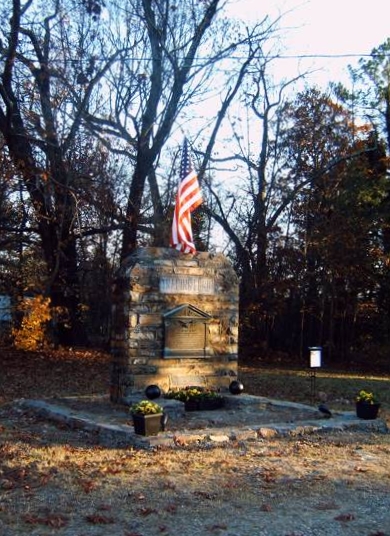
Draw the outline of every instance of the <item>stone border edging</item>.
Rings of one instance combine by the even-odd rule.
[[[99,443],[108,446],[132,446],[138,448],[148,448],[160,446],[173,447],[182,447],[194,444],[208,444],[216,446],[236,441],[252,441],[268,439],[279,436],[299,436],[316,433],[342,432],[347,430],[383,433],[388,433],[387,425],[382,419],[368,420],[358,419],[353,412],[338,413],[337,416],[319,421],[310,420],[293,423],[278,423],[263,425],[259,424],[252,426],[246,425],[241,428],[235,427],[214,428],[210,427],[199,430],[185,430],[178,432],[164,431],[155,436],[144,437],[135,434],[132,425],[112,424],[100,421],[89,414],[77,411],[42,400],[20,399],[14,403],[20,408],[32,410],[42,417],[52,421],[62,423],[73,429],[83,430],[96,434]],[[300,404],[269,399],[262,397],[257,397],[263,402],[285,407],[306,408],[311,407]]]

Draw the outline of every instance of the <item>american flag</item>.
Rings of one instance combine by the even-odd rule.
[[[184,253],[195,253],[196,251],[193,239],[191,221],[191,214],[203,201],[200,187],[198,181],[197,175],[194,170],[191,157],[189,152],[187,139],[185,139],[183,145],[180,174],[179,188],[177,194],[172,226],[171,246]]]

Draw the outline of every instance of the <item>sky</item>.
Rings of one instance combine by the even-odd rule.
[[[301,72],[313,71],[304,81],[310,85],[318,85],[325,89],[329,82],[342,82],[346,87],[350,87],[347,65],[357,66],[359,57],[365,55],[369,56],[372,50],[390,38],[389,0],[369,0],[369,2],[359,2],[355,0],[227,0],[228,3],[224,11],[224,15],[237,17],[252,23],[257,20],[261,21],[268,15],[273,22],[280,17],[280,45],[283,49],[283,54],[287,56],[314,56],[303,60],[299,58],[275,60],[273,74],[276,79],[292,80]],[[224,250],[225,237],[218,228],[215,232],[215,243],[218,251]]]
[[[282,15],[280,26],[285,29],[282,33],[282,45],[285,49],[285,54],[295,56],[307,55],[322,56],[338,56],[370,54],[373,48],[377,47],[390,37],[390,20],[388,16],[389,0],[371,0],[367,2],[359,2],[355,0],[230,0],[230,13],[250,21],[261,20],[267,15],[273,20]],[[358,58],[351,56],[350,57],[306,59],[300,61],[300,70],[321,69],[309,78],[315,84],[326,85],[328,81],[346,81],[348,77],[346,67],[350,65],[357,65]],[[278,60],[277,68],[283,71],[291,69],[296,73],[298,60]]]

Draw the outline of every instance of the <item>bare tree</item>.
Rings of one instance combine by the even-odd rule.
[[[13,162],[15,170],[23,184],[34,212],[34,222],[40,239],[47,270],[45,289],[57,311],[64,311],[64,321],[59,323],[62,342],[71,342],[83,334],[78,314],[79,304],[79,284],[77,270],[78,210],[78,184],[79,174],[74,162],[77,149],[75,141],[82,128],[81,121],[82,114],[93,99],[93,92],[109,67],[121,53],[117,50],[96,69],[94,59],[100,46],[99,27],[96,20],[99,4],[95,1],[92,11],[90,2],[85,5],[69,0],[55,0],[46,2],[44,6],[29,0],[23,6],[20,0],[13,0],[12,7],[3,4],[0,12],[1,30],[0,48],[1,60],[0,101],[0,131],[4,140],[4,148]],[[88,74],[90,79],[87,85],[84,80]]]
[[[214,206],[211,215],[222,227],[229,237],[234,248],[238,271],[242,274],[242,295],[244,303],[246,295],[253,301],[254,295],[261,294],[264,283],[268,280],[267,258],[268,236],[278,219],[274,212],[282,200],[283,181],[279,181],[281,165],[277,157],[279,124],[278,114],[283,103],[283,96],[289,87],[295,83],[297,79],[284,81],[277,85],[273,83],[267,73],[270,61],[262,50],[262,43],[256,49],[256,62],[251,62],[244,81],[240,86],[241,110],[230,115],[230,136],[225,148],[226,157],[215,157],[211,159],[216,167],[229,164],[234,169],[231,180],[234,186],[230,189],[226,186],[221,189],[209,184]],[[227,195],[226,201],[221,196],[221,191],[225,191]],[[242,111],[246,109],[246,118]]]
[[[81,329],[78,312],[80,297],[78,269],[84,237],[114,229],[122,230],[121,259],[125,258],[136,247],[145,213],[156,229],[154,239],[155,245],[167,245],[167,214],[172,197],[169,191],[163,200],[158,179],[159,167],[166,157],[170,136],[175,126],[186,121],[193,111],[203,109],[200,114],[207,115],[204,103],[208,97],[220,95],[222,105],[218,113],[211,110],[205,124],[213,122],[202,165],[201,176],[205,171],[221,125],[252,63],[259,52],[259,43],[269,37],[272,26],[268,21],[249,30],[240,28],[223,18],[223,2],[219,0],[186,0],[178,4],[172,0],[132,0],[104,5],[102,1],[51,0],[43,6],[40,1],[28,0],[23,6],[20,0],[13,0],[10,20],[8,5],[0,9],[1,35],[0,131],[5,139],[5,147],[31,203],[34,223],[41,242],[47,267],[46,292],[51,296],[53,306],[66,312],[62,326],[62,342],[74,338]],[[106,150],[128,164],[127,182],[122,189],[127,199],[122,203],[115,198],[114,190],[118,188],[115,167],[113,182],[102,181]],[[88,133],[96,137],[97,143],[88,140]]]
[[[135,45],[130,56],[121,63],[119,73],[116,65],[107,76],[107,97],[105,114],[89,114],[86,118],[89,128],[103,140],[113,150],[127,155],[131,164],[132,173],[126,210],[126,220],[123,233],[122,258],[126,257],[136,246],[147,180],[152,201],[154,218],[159,217],[161,233],[154,242],[160,245],[167,245],[167,232],[161,224],[165,219],[166,209],[163,205],[156,170],[173,129],[189,115],[191,110],[194,118],[208,96],[221,92],[223,104],[219,114],[212,112],[212,120],[217,115],[203,163],[203,170],[212,149],[221,123],[244,78],[244,74],[256,54],[257,47],[251,47],[248,57],[238,69],[231,69],[234,64],[233,55],[239,55],[254,41],[264,39],[270,34],[270,24],[259,24],[249,31],[240,29],[218,15],[223,12],[223,3],[219,0],[200,2],[189,0],[179,3],[171,1],[129,0],[123,7],[127,26],[123,36],[116,33],[111,36],[112,44],[119,38],[122,44],[131,40]],[[230,63],[230,72],[224,64],[228,59]]]

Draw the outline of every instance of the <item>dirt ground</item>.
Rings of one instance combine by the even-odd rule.
[[[15,355],[0,360],[0,513],[0,536],[27,535],[88,535],[155,536],[160,534],[174,536],[214,535],[221,536],[377,536],[390,535],[390,435],[352,432],[264,439],[260,441],[232,442],[228,445],[214,447],[179,445],[173,449],[159,448],[151,451],[102,447],[92,434],[47,422],[13,404],[13,400],[20,397],[71,396],[87,390],[89,394],[103,392],[107,385],[108,364],[105,355],[82,354],[42,356],[42,364],[35,356]],[[42,370],[46,371],[40,382]]]

